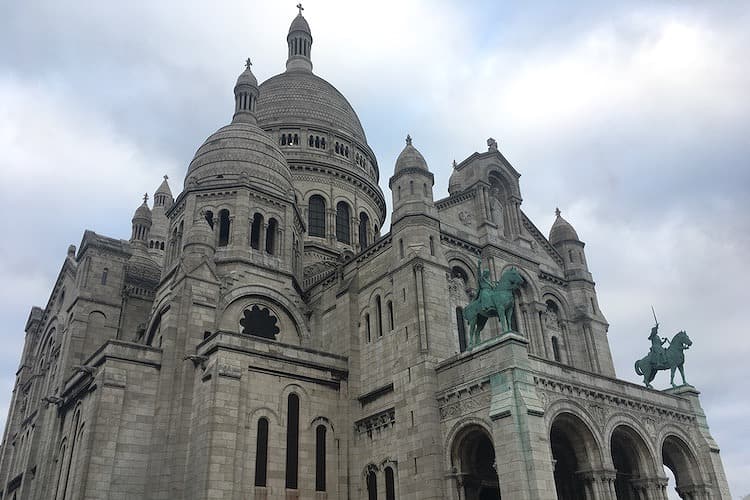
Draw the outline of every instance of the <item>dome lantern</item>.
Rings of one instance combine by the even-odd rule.
[[[301,13],[304,9],[300,2],[297,6],[299,12],[291,24],[287,38],[288,48],[288,59],[286,65],[288,71],[299,71],[312,72],[311,51],[312,40],[313,41],[309,25]]]
[[[136,210],[132,219],[132,231],[130,239],[131,243],[139,243],[145,245],[149,239],[149,235],[152,224],[152,214],[147,202],[148,198],[148,194],[144,194],[143,198],[143,202]]]
[[[249,57],[246,61],[246,68],[240,75],[234,88],[235,102],[235,111],[232,122],[257,123],[255,112],[256,105],[259,93],[258,84],[257,80],[251,70],[252,62]]]

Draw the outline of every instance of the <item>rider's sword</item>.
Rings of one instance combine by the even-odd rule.
[[[658,327],[659,324],[655,313],[653,305],[651,307],[653,316],[654,316],[656,326]]]

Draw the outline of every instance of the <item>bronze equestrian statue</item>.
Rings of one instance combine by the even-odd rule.
[[[671,370],[670,382],[672,387],[676,387],[674,380],[675,370],[679,369],[682,379],[683,384],[686,384],[684,372],[684,350],[688,349],[693,343],[685,331],[681,331],[674,335],[671,341],[658,337],[658,323],[652,329],[649,338],[651,342],[651,346],[649,354],[636,362],[634,367],[637,374],[644,377],[644,384],[649,388],[654,388],[651,384],[655,377],[657,372],[661,370]],[[662,344],[669,341],[669,346],[665,349]]]
[[[479,343],[480,334],[487,321],[491,317],[499,317],[503,333],[511,331],[511,327],[514,307],[514,291],[520,287],[524,282],[523,278],[514,266],[503,272],[501,279],[495,282],[490,280],[489,270],[481,270],[481,260],[479,260],[477,270],[479,278],[479,291],[477,295],[464,310],[464,315],[470,326],[468,347],[473,347]]]

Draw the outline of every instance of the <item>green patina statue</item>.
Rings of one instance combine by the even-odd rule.
[[[469,337],[469,347],[473,347],[479,343],[480,334],[487,321],[491,317],[499,317],[503,333],[511,331],[512,320],[514,308],[514,299],[513,292],[523,284],[524,280],[516,268],[512,267],[504,271],[499,281],[493,282],[490,278],[489,270],[482,271],[481,258],[476,269],[479,277],[479,290],[477,295],[464,310],[464,315],[470,326]]]
[[[653,388],[650,382],[654,379],[657,371],[671,369],[670,384],[676,388],[674,381],[675,370],[679,369],[682,378],[683,384],[686,384],[684,372],[684,350],[688,349],[693,343],[685,331],[681,331],[674,335],[671,341],[666,338],[660,338],[658,334],[658,322],[651,330],[651,333],[648,338],[651,342],[651,346],[649,354],[635,363],[635,370],[637,374],[644,377],[644,383],[648,388]],[[665,349],[662,344],[669,341],[669,346]]]

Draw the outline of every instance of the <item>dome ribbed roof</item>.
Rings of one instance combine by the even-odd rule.
[[[144,198],[144,201],[136,210],[133,217],[133,220],[138,219],[143,219],[152,220],[152,213],[150,209],[147,204],[147,202]]]
[[[246,177],[256,186],[262,187],[285,198],[292,191],[291,173],[285,159],[278,146],[268,135],[255,124],[243,122],[233,122],[211,135],[197,151],[188,169],[185,184],[223,179],[240,178]]]
[[[407,168],[417,168],[429,172],[427,164],[421,153],[412,145],[412,141],[410,136],[407,136],[406,141],[406,145],[397,158],[394,170],[394,176],[398,174],[403,170]]]
[[[345,97],[332,85],[323,79],[309,72],[297,71],[289,71],[273,77],[261,84],[256,110],[256,114],[259,125],[266,127],[277,125],[305,124],[342,132],[366,144],[366,137],[358,116]]]
[[[576,241],[580,241],[576,232],[572,225],[561,216],[559,209],[556,212],[557,216],[550,231],[549,240],[552,245],[555,245],[562,242],[571,240]]]
[[[248,85],[257,87],[258,84],[257,79],[251,70],[250,66],[251,66],[249,58],[248,60],[246,68],[239,76],[236,83],[236,86],[243,85]]]
[[[304,17],[299,13],[293,20],[290,26],[289,33],[296,31],[302,31],[311,34],[311,31],[308,23]]]

